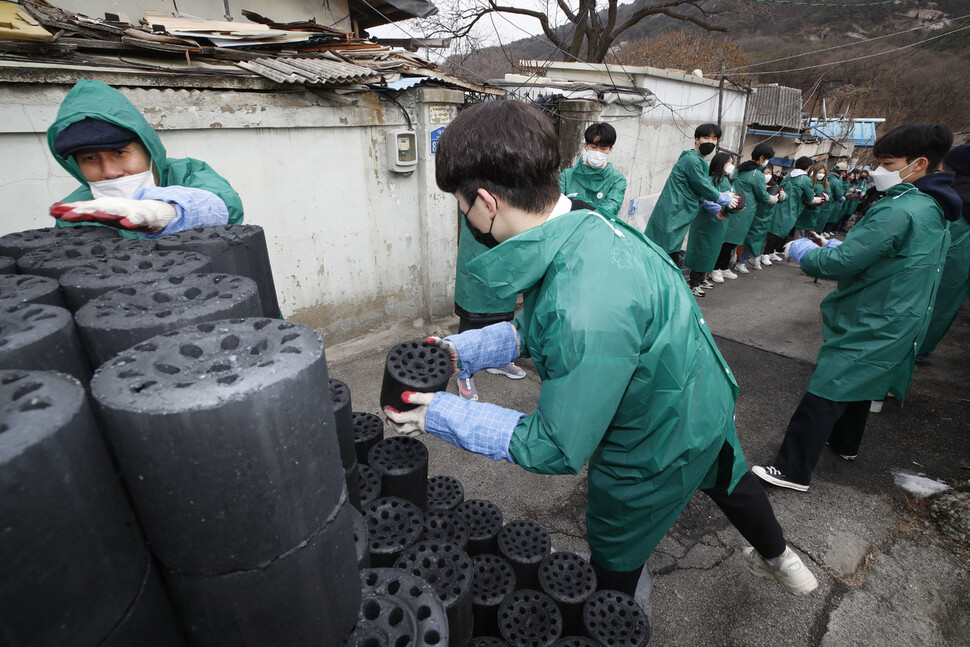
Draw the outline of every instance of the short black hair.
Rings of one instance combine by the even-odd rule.
[[[603,122],[592,123],[585,131],[584,135],[586,144],[596,144],[602,146],[612,147],[615,143],[617,135],[615,130],[610,124]]]
[[[722,135],[722,131],[720,127],[715,124],[708,123],[700,125],[695,128],[694,137],[696,139],[703,137],[713,136],[720,139]]]
[[[549,118],[534,106],[512,100],[492,100],[462,110],[446,129],[439,140],[435,164],[437,185],[445,193],[460,193],[470,204],[480,187],[505,200],[509,205],[536,214],[556,201],[560,193],[559,178],[560,155],[557,135]]]
[[[775,156],[775,152],[772,146],[766,143],[759,143],[754,149],[751,154],[751,159],[756,160],[761,157],[764,157],[769,160]]]
[[[952,145],[953,139],[952,131],[943,124],[918,123],[899,126],[875,142],[873,153],[876,158],[885,157],[903,157],[909,162],[921,157],[926,157],[929,162],[927,172],[935,171]]]
[[[813,159],[808,156],[802,156],[796,160],[795,167],[797,169],[803,170],[807,170],[813,166]]]

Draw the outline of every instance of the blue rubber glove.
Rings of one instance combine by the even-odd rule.
[[[832,249],[837,247],[841,245],[843,241],[837,240],[839,239],[831,238],[824,246],[824,248]]]
[[[401,397],[407,402],[421,405],[413,410],[401,413],[387,406],[384,411],[393,429],[399,433],[410,435],[427,432],[456,447],[487,456],[495,460],[507,460],[514,463],[508,451],[510,440],[519,421],[525,414],[488,403],[469,401],[446,392],[428,393],[405,392]]]
[[[843,196],[839,198],[838,201],[839,202],[841,203],[846,201],[846,200],[845,196]]]
[[[820,247],[814,242],[807,238],[800,238],[788,243],[785,247],[786,256],[793,258],[796,262],[800,263],[805,254],[814,249],[818,249]]]
[[[715,202],[709,201],[704,201],[702,204],[702,208],[707,211],[713,215],[717,215],[721,210],[721,205]]]
[[[720,205],[725,206],[729,206],[733,200],[732,194],[728,192],[721,192],[716,202]]]
[[[519,354],[519,336],[511,322],[502,322],[479,329],[475,329],[441,339],[436,337],[427,338],[430,343],[434,343],[448,352],[453,364],[453,375],[465,380],[481,369],[502,367],[516,359]]]

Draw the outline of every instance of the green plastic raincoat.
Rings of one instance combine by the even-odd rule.
[[[720,195],[709,180],[709,166],[697,150],[691,149],[682,153],[673,168],[667,180],[648,222],[645,232],[646,236],[668,254],[680,251],[691,222],[697,214],[699,205],[703,201],[716,201]]]
[[[949,241],[943,210],[934,198],[907,182],[891,188],[884,198],[875,203],[852,229],[841,246],[810,251],[802,258],[801,269],[810,276],[838,280],[838,287],[823,300],[821,307],[824,339],[808,389],[813,394],[837,402],[880,400],[890,393],[902,401],[912,376],[915,356],[925,334],[940,278],[940,271]]]
[[[800,215],[796,220],[795,227],[800,229],[813,230],[825,203],[818,205],[807,204]],[[822,182],[813,181],[812,185],[813,197],[819,197],[828,192]]]
[[[745,209],[739,212],[730,214],[723,242],[738,245],[743,243],[757,215],[763,213],[764,207],[770,206],[771,197],[768,193],[763,170],[757,167],[739,173],[734,183],[735,190],[744,195],[745,203]]]
[[[73,155],[64,160],[54,152],[54,141],[58,134],[72,124],[88,117],[94,118],[126,128],[136,133],[149,153],[158,175],[158,186],[182,186],[208,190],[221,198],[228,208],[230,225],[243,222],[243,208],[239,196],[227,181],[204,162],[190,158],[168,158],[161,140],[139,111],[117,90],[100,81],[93,81],[81,79],[68,93],[59,108],[57,118],[47,131],[48,144],[51,152],[63,168],[81,182],[81,186],[64,198],[62,202],[73,202],[93,199],[90,189]],[[127,237],[139,237],[136,232],[120,231],[121,235]],[[86,226],[102,226],[97,223],[77,223]],[[57,221],[57,226],[65,226],[69,224]]]
[[[722,208],[720,215],[728,219],[722,219],[698,206],[698,212],[690,226],[685,259],[685,265],[692,270],[698,272],[709,272],[713,270],[720,252],[724,239],[724,235],[729,225],[729,220],[738,214],[727,214],[727,210]],[[731,180],[726,177],[722,177],[717,182],[716,188],[721,192],[733,191]],[[710,178],[713,186],[715,178]]]
[[[787,199],[774,207],[772,214],[772,220],[769,230],[773,235],[783,238],[787,237],[794,227],[796,222],[806,208],[806,202],[810,202],[814,197],[815,193],[811,181],[805,173],[794,177],[790,174],[782,181],[781,186],[787,195]]]
[[[563,170],[560,176],[560,185],[563,195],[581,200],[595,207],[597,211],[611,218],[616,218],[622,205],[626,189],[627,183],[623,175],[613,167],[612,163],[607,163],[605,168],[597,168],[586,165],[581,156],[574,166]]]
[[[839,202],[840,198],[844,197],[845,191],[845,186],[842,180],[835,176],[830,176],[829,179],[831,191],[831,201],[825,205],[827,214],[827,218],[824,224],[833,223],[838,222],[841,218],[844,207],[844,202]]]
[[[513,295],[502,298],[498,297],[494,291],[486,289],[479,283],[471,279],[468,273],[468,264],[479,255],[489,249],[476,241],[467,226],[465,219],[459,213],[459,234],[454,299],[456,304],[469,313],[488,314],[499,314],[510,313],[514,311],[518,295]]]
[[[964,302],[970,295],[970,223],[967,218],[962,217],[949,225],[951,242],[946,255],[945,262],[934,308],[925,338],[916,354],[925,354],[933,352],[951,326]],[[964,209],[970,208],[969,204],[964,202]]]
[[[522,355],[531,357],[542,380],[537,410],[519,422],[510,441],[510,453],[517,464],[536,473],[575,474],[588,462],[587,531],[593,559],[611,570],[631,570],[641,566],[697,489],[714,485],[719,450],[728,442],[734,454],[732,489],[747,469],[733,423],[737,385],[679,271],[661,249],[626,224],[582,210],[562,215],[505,241],[469,262],[469,273],[502,298],[523,293],[524,307],[513,322],[520,336]]]

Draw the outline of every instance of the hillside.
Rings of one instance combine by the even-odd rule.
[[[898,0],[889,4],[846,0],[846,6],[831,6],[832,0],[821,0],[827,4],[808,6],[776,0],[716,0],[710,5],[720,11],[713,22],[726,29],[725,33],[707,32],[693,25],[664,16],[649,17],[620,35],[607,62],[624,61],[624,53],[636,49],[649,55],[651,42],[668,31],[686,31],[700,38],[738,45],[750,66],[729,73],[745,82],[776,82],[802,89],[808,102],[819,92],[831,114],[847,112],[854,116],[885,116],[889,122],[942,121],[956,130],[970,130],[970,89],[963,80],[970,65],[970,16],[970,5],[964,0]],[[450,72],[472,78],[499,78],[515,69],[511,63],[530,58],[561,60],[568,58],[542,35],[506,43],[504,47],[481,48],[452,62]],[[709,61],[683,61],[681,69],[702,68],[709,77],[717,73]],[[639,2],[620,6],[618,23],[638,8]]]

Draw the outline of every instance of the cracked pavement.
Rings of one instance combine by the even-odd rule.
[[[808,597],[792,597],[774,583],[754,578],[743,568],[740,550],[747,544],[707,496],[697,493],[649,560],[654,576],[652,596],[637,599],[653,608],[654,645],[748,647],[879,645],[970,646],[970,548],[939,532],[930,513],[933,502],[913,496],[894,484],[891,470],[903,469],[956,485],[970,483],[970,360],[970,305],[965,305],[949,334],[926,365],[918,367],[904,407],[888,399],[882,413],[870,416],[859,458],[851,463],[825,451],[806,494],[768,486],[768,493],[788,540],[820,580],[820,587]],[[793,264],[775,265],[717,286],[699,301],[720,349],[740,382],[736,425],[750,466],[772,461],[788,421],[808,383],[822,335],[818,305],[835,284],[815,284]],[[431,437],[422,437],[430,452],[429,475],[449,474],[462,481],[466,498],[488,498],[502,509],[505,521],[527,518],[541,523],[551,534],[554,548],[588,554],[584,527],[585,475],[545,477],[461,451]],[[457,318],[441,321],[397,324],[326,350],[331,376],[349,384],[354,410],[380,414],[378,402],[385,353],[398,342],[457,330]],[[481,372],[475,378],[482,400],[529,413],[535,408],[540,384],[531,362],[520,362],[528,376],[519,382]]]

